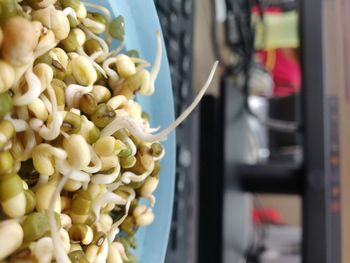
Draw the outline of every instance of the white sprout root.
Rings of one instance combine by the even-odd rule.
[[[123,40],[119,45],[118,47],[111,51],[104,57],[102,58],[105,59],[111,56],[117,55],[122,51],[125,46],[125,42]]]
[[[119,79],[119,75],[113,70],[110,67],[110,65],[116,62],[116,58],[114,57],[113,57],[106,59],[103,63],[103,68],[107,75],[108,75],[109,79],[111,82],[112,86],[117,83]]]
[[[64,250],[63,245],[62,247],[60,236],[58,231],[57,230],[57,225],[56,223],[54,210],[56,202],[59,197],[62,190],[65,184],[68,180],[69,179],[69,175],[63,175],[62,179],[59,182],[51,198],[48,216],[49,216],[49,221],[50,225],[51,235],[53,243],[54,253],[56,260],[59,263],[71,263],[71,262]]]
[[[132,172],[124,172],[122,175],[122,182],[126,184],[128,184],[132,182],[141,182],[145,180],[147,176],[149,176],[151,174],[152,170],[150,171],[148,171],[140,175],[138,175]]]
[[[102,6],[88,2],[85,2],[84,0],[83,4],[87,7],[90,7],[100,11],[106,16],[107,20],[107,21],[111,21],[111,12],[106,8]]]
[[[101,137],[108,136],[112,135],[115,132],[120,129],[125,128],[129,130],[129,132],[142,141],[148,142],[152,142],[164,140],[176,127],[184,121],[195,108],[199,103],[207,90],[208,89],[213,78],[218,65],[218,61],[216,61],[213,66],[207,80],[199,92],[194,100],[184,112],[171,124],[166,128],[160,132],[156,134],[150,134],[145,132],[142,124],[138,120],[127,117],[118,117],[114,120],[101,131]]]
[[[107,43],[101,38],[97,36],[86,27],[83,25],[79,25],[79,28],[83,30],[89,37],[98,41],[101,46],[104,53],[107,54],[109,53],[109,49]]]
[[[113,172],[108,174],[97,174],[92,176],[91,181],[92,183],[97,184],[102,184],[107,185],[112,183],[118,178],[120,171],[120,166],[119,161],[117,165],[113,170]]]
[[[71,179],[80,182],[88,182],[90,181],[90,177],[88,173],[74,169],[70,166],[66,160],[57,160],[56,163],[56,170],[62,174],[69,174],[69,179]]]
[[[58,137],[60,133],[60,128],[63,122],[63,118],[62,117],[60,113],[59,115],[56,96],[54,91],[50,84],[48,84],[47,89],[50,99],[50,101],[46,101],[43,96],[41,99],[42,99],[46,106],[46,107],[51,106],[51,110],[49,110],[49,111],[52,116],[52,122],[50,127],[47,127],[41,120],[33,118],[29,121],[29,123],[32,129],[36,131],[40,134],[40,136],[46,140],[51,141]]]
[[[52,125],[51,129],[47,129],[46,127],[42,127],[39,132],[39,133],[44,139],[49,140],[53,140],[59,136],[60,132],[60,127],[63,121],[61,117],[58,113],[58,111],[57,100],[56,95],[50,83],[47,83],[47,91],[50,98],[52,115]]]
[[[151,86],[149,90],[147,95],[151,95],[154,91],[154,84],[159,72],[161,64],[162,52],[162,48],[161,37],[160,32],[157,32],[157,51],[156,56],[154,61],[153,66],[150,73],[150,84]]]
[[[98,51],[96,51],[96,52],[90,55],[90,59],[94,61],[98,58],[104,54],[102,50]]]
[[[84,18],[82,21],[83,25],[89,28],[94,28],[94,29],[103,31],[105,28],[105,26],[103,24],[96,22],[93,20],[89,18]]]
[[[124,189],[127,193],[128,191],[129,196],[126,203],[125,208],[125,213],[122,218],[121,218],[113,224],[109,233],[109,238],[108,236],[109,242],[110,243],[112,243],[115,238],[115,236],[119,231],[119,225],[124,221],[128,214],[131,203],[134,198],[135,198],[136,194],[134,190],[130,188],[126,188]]]

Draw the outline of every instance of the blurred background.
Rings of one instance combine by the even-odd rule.
[[[350,6],[346,0],[310,0],[306,1],[286,0],[155,0],[166,44],[172,79],[176,116],[180,114],[192,100],[205,81],[215,60],[220,62],[219,69],[207,94],[194,114],[177,129],[177,161],[175,198],[172,224],[166,259],[168,263],[198,262],[202,263],[211,262],[240,263],[247,262],[286,263],[302,262],[313,263],[327,263],[350,262],[346,244],[350,244],[347,223],[349,215],[348,208],[341,200],[347,200],[349,193],[347,175],[349,171],[346,142],[350,141],[350,125],[346,117],[350,107],[347,97],[350,51],[346,28],[349,24],[348,13]]]

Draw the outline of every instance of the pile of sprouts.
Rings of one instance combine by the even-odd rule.
[[[84,3],[79,0],[1,0],[0,5],[0,209],[0,262],[56,262],[60,263],[111,262],[137,262],[137,258],[130,251],[136,247],[135,234],[138,228],[151,224],[155,218],[152,210],[156,201],[154,194],[159,182],[160,162],[166,152],[161,143],[190,113],[197,105],[208,87],[216,68],[215,64],[207,81],[193,102],[174,123],[162,130],[150,127],[150,118],[135,99],[135,95],[150,96],[155,90],[155,81],[161,65],[162,50],[160,33],[155,33],[157,51],[152,65],[141,58],[136,50],[124,51],[124,20],[122,16],[113,18],[108,9],[92,3]],[[115,49],[110,49],[113,38],[120,45]],[[145,198],[149,202],[139,202]]]

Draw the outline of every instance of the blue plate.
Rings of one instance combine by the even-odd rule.
[[[162,142],[167,153],[161,162],[160,182],[155,194],[156,198],[156,204],[154,208],[155,219],[152,225],[144,228],[140,228],[137,234],[138,247],[136,253],[141,263],[160,263],[164,262],[170,227],[172,213],[174,189],[175,177],[175,134],[173,133],[168,136],[167,141]],[[114,0],[92,1],[105,6],[116,16],[120,15],[124,16],[125,24],[125,39],[127,49],[137,49],[140,53],[141,57],[152,63],[156,53],[156,32],[161,30],[155,7],[152,0],[122,0],[118,1]],[[149,113],[152,121],[152,127],[160,126],[164,128],[174,121],[173,97],[172,92],[169,68],[164,42],[163,40],[163,51],[161,67],[155,86],[155,93],[149,97],[144,97],[140,96],[137,98],[144,110]]]

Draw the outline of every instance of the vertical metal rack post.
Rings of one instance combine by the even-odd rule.
[[[315,0],[300,1],[300,20],[303,74],[303,87],[302,91],[304,120],[304,170],[303,201],[303,263],[310,263],[316,262],[323,263],[341,263],[340,210],[331,208],[337,203],[339,207],[339,200],[334,199],[331,192],[334,187],[339,187],[340,180],[339,167],[336,172],[332,172],[334,166],[331,162],[330,157],[339,157],[339,152],[331,153],[331,145],[338,145],[338,123],[334,123],[338,118],[337,98],[329,95],[327,90],[334,87],[327,87],[325,80],[326,76],[325,65],[327,61],[325,55],[325,17],[323,11],[325,1]]]

